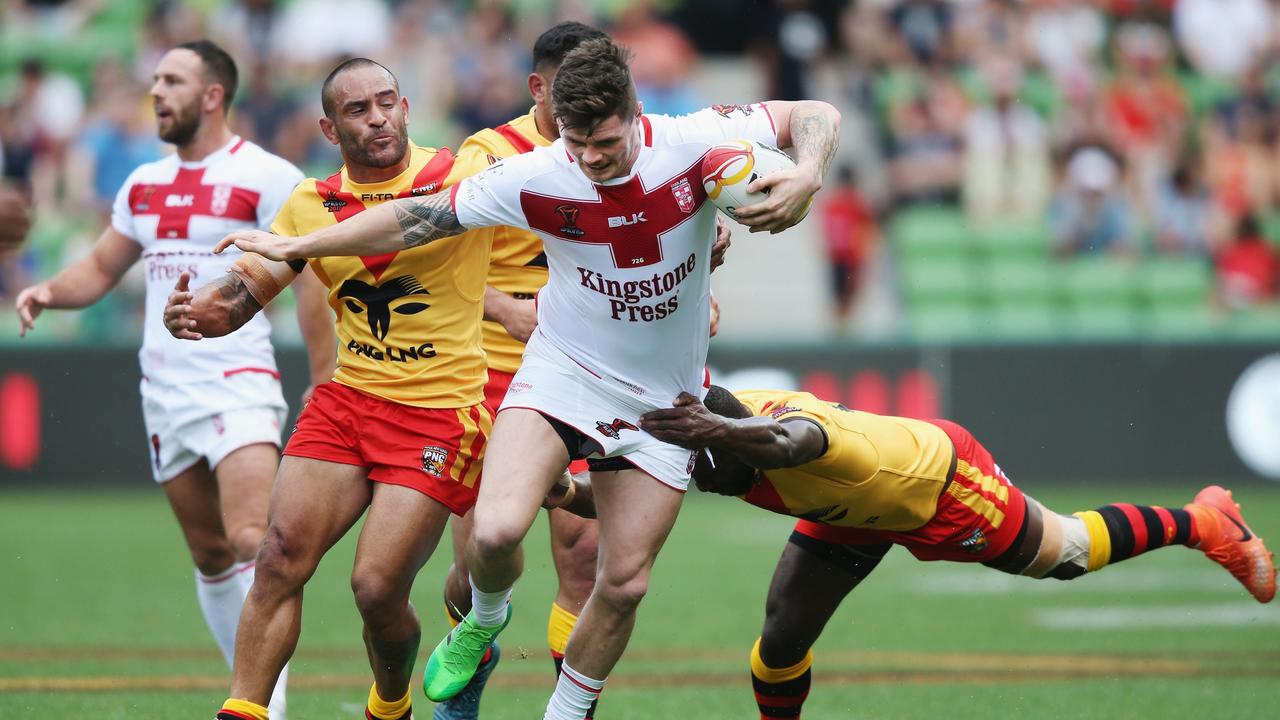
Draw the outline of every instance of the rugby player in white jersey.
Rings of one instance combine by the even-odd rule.
[[[195,583],[202,612],[226,660],[231,662],[239,613],[254,576],[253,561],[267,525],[268,500],[278,461],[281,426],[287,411],[272,350],[268,320],[260,314],[233,336],[192,343],[173,338],[163,325],[163,309],[176,279],[185,271],[198,286],[223,277],[236,256],[215,255],[211,249],[229,230],[268,227],[303,174],[290,163],[231,133],[226,118],[238,81],[233,59],[215,44],[204,40],[180,45],[161,57],[151,90],[160,138],[176,146],[176,154],[136,168],[118,192],[111,220],[88,256],[66,267],[53,278],[23,290],[15,300],[24,336],[44,309],[84,308],[100,300],[138,260],[145,262],[147,288],[140,385],[154,480],[161,484],[181,528],[196,569]],[[317,383],[328,378],[335,352],[322,290],[314,277],[312,286],[298,289],[299,310]],[[272,718],[284,718],[284,675],[272,699]]]
[[[395,201],[310,235],[286,239],[255,231],[232,232],[222,243],[282,260],[329,255],[366,255],[417,246],[473,228],[496,225],[527,227],[542,236],[549,263],[549,281],[538,296],[538,324],[504,401],[488,445],[468,556],[473,592],[473,612],[434,650],[423,680],[431,700],[446,699],[464,687],[492,639],[510,620],[510,592],[523,567],[520,545],[548,491],[573,458],[586,457],[591,465],[599,526],[599,567],[595,588],[569,641],[560,678],[544,717],[582,719],[626,645],[654,560],[675,520],[694,462],[689,451],[659,441],[638,429],[640,414],[669,406],[680,392],[704,393],[709,314],[709,253],[715,234],[715,212],[702,186],[701,159],[712,146],[737,137],[797,149],[797,167],[757,180],[752,190],[769,189],[769,199],[736,213],[754,231],[778,232],[801,220],[834,152],[840,115],[827,103],[808,101],[717,107],[679,118],[643,115],[627,65],[627,51],[606,38],[585,43],[567,55],[552,85],[552,103],[562,139],[552,145],[506,159],[441,195]]]

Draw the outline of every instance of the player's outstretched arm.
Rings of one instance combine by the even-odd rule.
[[[822,186],[822,181],[838,146],[838,134],[841,118],[839,111],[826,102],[808,100],[793,102],[771,101],[766,104],[778,128],[778,142],[781,147],[796,149],[796,167],[771,174],[752,183],[747,189],[754,192],[768,190],[768,198],[761,202],[739,208],[735,212],[738,221],[751,228],[751,232],[778,232],[797,224],[806,214],[814,196]]]
[[[51,279],[25,289],[18,294],[15,304],[20,321],[20,336],[25,336],[27,331],[34,329],[35,320],[44,309],[78,309],[94,304],[116,285],[125,272],[137,261],[141,254],[142,246],[109,226],[100,236],[89,255],[66,267]]]
[[[752,467],[770,469],[797,466],[817,458],[825,451],[827,442],[824,431],[814,423],[802,420],[781,423],[769,417],[755,416],[742,419],[729,418],[711,412],[693,395],[682,392],[671,408],[651,411],[641,416],[639,427],[660,440],[693,450],[708,448],[730,452]]]
[[[284,237],[256,230],[237,231],[228,235],[215,247],[214,252],[221,252],[232,244],[244,251],[256,253],[272,260],[283,261],[332,256],[357,256],[383,254],[424,245],[465,231],[453,208],[449,191],[427,196],[406,198],[382,204],[317,232],[297,237]]]
[[[181,339],[198,340],[204,337],[222,337],[240,328],[295,279],[303,265],[297,271],[288,263],[270,261],[253,254],[247,254],[236,260],[223,277],[209,283],[193,292],[189,289],[190,275],[182,272],[168,300],[164,312],[164,324],[171,334]]]

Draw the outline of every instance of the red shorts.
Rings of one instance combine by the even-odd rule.
[[[488,372],[489,376],[488,381],[484,388],[485,402],[491,411],[496,414],[514,377],[514,373],[499,371],[490,368]],[[588,471],[588,464],[585,459],[571,460],[568,467],[569,471],[574,474]]]
[[[888,543],[902,545],[919,560],[944,560],[966,562],[987,562],[996,559],[1013,544],[1025,519],[1025,498],[1002,472],[988,451],[964,428],[947,420],[930,420],[950,437],[956,450],[957,470],[939,499],[935,516],[921,528],[903,532],[837,527],[799,519],[795,531],[826,543],[850,545],[881,545]]]
[[[370,480],[412,488],[446,505],[453,513],[462,515],[475,504],[481,471],[482,450],[492,426],[493,414],[484,403],[462,408],[423,408],[393,402],[335,382],[327,382],[316,387],[307,406],[302,410],[283,454],[369,468]]]

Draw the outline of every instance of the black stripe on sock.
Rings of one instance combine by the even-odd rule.
[[[811,670],[806,670],[803,674],[790,680],[779,683],[769,683],[752,674],[752,682],[754,691],[761,695],[772,697],[799,697],[804,695],[809,691],[811,684]]]
[[[1163,524],[1158,513],[1154,508],[1148,506],[1138,505],[1137,508],[1142,516],[1146,527],[1147,535],[1147,550],[1163,547],[1165,544],[1165,533]]]
[[[1179,509],[1167,509],[1175,521],[1175,533],[1171,542],[1178,544],[1186,544],[1190,537],[1192,520],[1190,515],[1187,511]]]
[[[1114,506],[1104,506],[1096,510],[1103,518],[1107,526],[1111,541],[1111,562],[1127,559],[1133,555],[1134,544],[1135,540],[1133,530],[1128,518],[1122,510]]]
[[[795,718],[800,716],[801,706],[797,705],[793,707],[774,707],[757,705],[761,716],[772,718]]]
[[[553,656],[553,660],[555,669],[555,673],[558,680],[558,678],[562,671],[562,666],[564,661],[563,657],[559,657]]]

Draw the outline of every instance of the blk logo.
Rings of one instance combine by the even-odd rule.
[[[644,216],[644,212],[639,212],[631,215],[630,217],[626,216],[613,216],[608,218],[608,226],[611,228],[625,227],[647,222]]]
[[[556,207],[554,210],[561,218],[564,224],[558,231],[562,234],[573,237],[580,237],[586,233],[577,225],[580,213],[580,209],[576,205],[568,204],[563,204]]]
[[[391,308],[393,302],[402,298],[429,295],[428,291],[412,276],[405,275],[394,278],[380,285],[371,285],[362,281],[353,279],[346,280],[340,287],[338,297],[344,299],[346,307],[354,313],[366,313],[371,333],[379,340],[384,339],[389,332],[392,312],[402,315],[413,315],[429,308],[429,304],[421,302],[405,302]]]
[[[598,432],[605,436],[616,440],[620,438],[620,432],[623,430],[629,430],[638,431],[638,427],[627,421],[617,418],[610,423],[606,423],[602,421],[597,421],[596,428]]]

